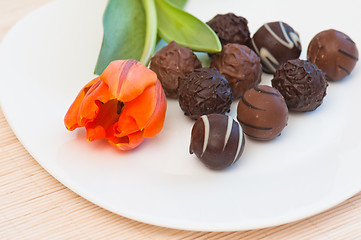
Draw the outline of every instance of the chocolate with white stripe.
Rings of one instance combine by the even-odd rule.
[[[210,169],[219,170],[223,169],[235,163],[239,158],[242,155],[245,143],[244,136],[242,128],[232,117],[220,114],[211,114],[202,116],[194,123],[192,130],[190,148],[190,154],[195,153],[198,158]]]
[[[261,85],[257,87],[247,90],[238,103],[237,112],[237,116],[238,120],[242,126],[244,133],[256,140],[270,140],[280,135],[282,131],[287,124],[288,118],[288,111],[287,106],[283,97],[277,89],[265,85]]]
[[[300,39],[298,33],[291,27],[287,24],[283,22],[278,21],[264,24],[263,26],[259,28],[252,38],[252,46],[256,53],[260,56],[262,63],[263,71],[267,73],[274,73],[279,66],[283,63],[291,59],[295,59],[299,57],[302,49]]]
[[[332,29],[328,29],[330,30],[323,31],[317,34],[311,41],[308,47],[307,56],[310,61],[318,66],[325,73],[328,80],[333,81],[337,81],[342,79],[351,73],[355,66],[358,59],[358,50],[354,41],[352,41],[350,37],[343,33],[339,31]]]

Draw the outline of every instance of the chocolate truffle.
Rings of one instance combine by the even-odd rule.
[[[150,69],[154,71],[157,75],[160,81],[167,97],[176,98],[178,94],[179,82],[184,79],[185,75],[191,72],[196,68],[201,68],[201,63],[197,57],[190,48],[186,47],[179,46],[175,41],[173,41],[164,47],[160,50],[151,58]]]
[[[257,31],[253,36],[252,41],[253,48],[259,56],[260,56],[264,72],[269,73],[274,73],[280,65],[288,60],[295,59],[299,57],[301,52],[301,44],[300,39],[298,33],[294,31],[294,29],[287,24],[283,22],[278,21],[274,22],[267,23],[262,26]]]
[[[247,89],[254,87],[260,83],[261,79],[262,72],[262,68],[259,57],[251,49],[244,45],[236,44],[231,43],[224,46],[221,52],[212,59],[211,66],[217,68],[219,71],[228,81],[232,90],[233,95],[235,99],[239,98]]]
[[[179,91],[179,104],[184,113],[192,119],[196,120],[202,115],[214,113],[222,113],[229,112],[231,103],[233,99],[231,90],[227,80],[221,75],[217,69],[213,68],[200,68],[193,71],[193,72],[187,75],[184,80],[180,82]]]
[[[308,47],[307,56],[308,60],[315,64],[326,74],[326,78],[332,81],[336,81],[340,80],[349,75],[355,66],[358,59],[358,50],[356,46],[355,42],[352,41],[350,37],[343,33],[334,29],[330,29],[319,33],[312,39]]]
[[[283,97],[279,92],[279,91],[272,87],[264,85],[259,85],[258,87],[252,88],[246,91],[239,101],[237,109],[237,118],[240,123],[241,124],[245,134],[257,140],[271,140],[280,135],[282,131],[287,124],[288,118],[288,111],[287,106]]]
[[[241,126],[229,116],[218,114],[202,115],[195,123],[192,128],[190,148],[190,154],[195,153],[198,158],[210,169],[219,170],[223,169],[235,163],[243,153],[245,143],[243,131]]]
[[[226,14],[219,14],[209,21],[207,23],[214,31],[220,39],[222,46],[223,46],[229,43],[236,43],[240,44],[249,45],[250,43],[250,33],[248,27],[248,23],[247,19],[240,16],[237,16],[233,13]]]
[[[272,80],[272,86],[276,88],[284,97],[289,110],[299,112],[312,111],[322,104],[323,99],[326,95],[326,91],[328,84],[326,80],[325,75],[316,65],[306,60],[294,59],[286,62],[277,69]]]

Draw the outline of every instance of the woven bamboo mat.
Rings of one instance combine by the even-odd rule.
[[[196,232],[177,230],[148,225],[119,216],[101,208],[91,203],[69,190],[45,171],[30,155],[24,148],[13,133],[0,108],[0,239],[262,239],[266,240],[277,239],[361,239],[361,193],[360,193],[331,209],[315,216],[299,221],[271,228],[238,232]],[[49,1],[50,0],[0,0],[0,40],[4,37],[5,33],[25,14]]]

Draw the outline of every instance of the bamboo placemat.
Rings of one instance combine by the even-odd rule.
[[[275,227],[255,230],[236,232],[196,232],[177,230],[148,225],[119,216],[101,208],[91,203],[69,190],[45,171],[31,156],[24,148],[13,133],[0,108],[0,239],[262,239],[266,240],[281,239],[361,239],[361,192],[335,207],[318,215],[299,221]],[[50,0],[0,0],[0,41],[11,27],[24,15]]]

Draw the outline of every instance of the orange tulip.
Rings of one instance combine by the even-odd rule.
[[[111,62],[101,75],[94,79],[84,86],[69,109],[65,116],[64,121],[67,129],[71,131],[79,127],[85,127],[87,131],[87,140],[92,141],[99,139],[105,138],[114,146],[122,150],[129,150],[134,148],[143,142],[144,138],[152,138],[162,129],[165,117],[166,107],[166,99],[159,80],[154,72],[135,60],[132,59],[128,60],[118,60]]]

